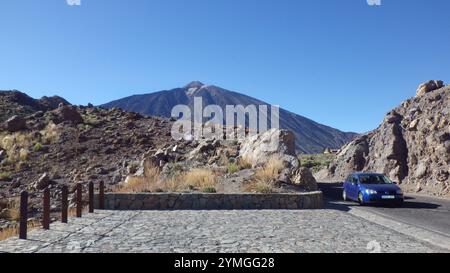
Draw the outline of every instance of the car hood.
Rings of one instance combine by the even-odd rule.
[[[400,187],[398,185],[394,184],[362,184],[361,186],[365,189],[369,189],[377,191],[395,191],[400,189]]]

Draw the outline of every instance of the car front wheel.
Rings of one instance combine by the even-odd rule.
[[[361,206],[365,205],[364,204],[363,195],[361,192],[358,194],[358,201]]]

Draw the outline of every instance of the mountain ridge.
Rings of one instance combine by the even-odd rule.
[[[119,108],[126,111],[130,111],[148,115],[170,117],[172,108],[176,105],[180,104],[189,105],[192,110],[194,96],[199,96],[203,98],[204,105],[209,105],[214,104],[224,108],[225,105],[272,105],[263,101],[235,91],[231,91],[214,85],[206,85],[199,81],[194,81],[182,87],[143,94],[133,95],[106,103],[100,106],[107,108]],[[358,134],[351,132],[343,132],[337,129],[318,123],[313,120],[281,108],[280,109],[280,128],[292,131],[296,137],[296,148],[298,152],[305,153],[321,153],[327,148],[332,148],[337,149],[354,138]]]

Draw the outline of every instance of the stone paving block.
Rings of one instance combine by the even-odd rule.
[[[379,243],[381,252],[441,252],[441,249],[379,225],[371,223],[345,212],[333,210],[218,210],[204,211],[192,210],[190,211],[120,211],[108,212],[107,217],[92,216],[71,221],[67,224],[53,224],[50,231],[37,231],[31,233],[37,239],[45,241],[10,239],[0,243],[0,252],[97,252],[116,253],[129,252],[133,253],[180,252],[197,253],[201,252],[250,253],[273,252],[300,253],[333,252],[369,252],[368,243]]]

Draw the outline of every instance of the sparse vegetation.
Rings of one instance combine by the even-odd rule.
[[[45,129],[40,132],[42,136],[42,142],[45,144],[50,144],[54,143],[58,140],[59,136],[59,134],[57,126],[52,122],[50,122],[46,127]]]
[[[40,142],[39,142],[35,144],[33,149],[34,149],[35,152],[38,152],[42,150],[43,146]]]
[[[264,194],[272,193],[274,188],[274,184],[273,182],[263,181],[252,180],[245,185],[245,191],[250,192],[252,192]]]
[[[257,170],[253,180],[249,182],[245,185],[245,191],[260,193],[265,194],[273,192],[274,187],[279,177],[280,172],[284,167],[283,161],[277,156],[272,156],[263,167]]]
[[[194,169],[187,172],[176,174],[170,177],[162,177],[160,169],[150,162],[145,162],[145,167],[144,176],[128,176],[126,183],[121,184],[115,188],[115,192],[175,192],[189,190],[189,191],[216,192],[216,174],[210,170],[202,169]]]
[[[230,163],[228,166],[228,172],[229,174],[233,174],[239,171],[239,166],[235,163]]]
[[[249,159],[245,157],[240,157],[237,161],[238,166],[240,170],[249,169],[253,168],[252,167],[252,165]]]
[[[5,219],[9,221],[19,221],[20,217],[19,201],[15,199],[14,200],[6,201],[0,205],[6,208],[0,211],[2,211],[1,218]]]
[[[212,187],[207,187],[203,189],[202,192],[205,193],[215,193],[217,192],[216,188]]]
[[[271,182],[275,182],[278,178],[280,172],[284,167],[283,161],[277,156],[272,156],[264,166],[256,171],[255,176],[256,180],[262,182],[267,182],[267,183]]]
[[[304,167],[309,168],[314,173],[324,168],[328,168],[332,161],[335,159],[336,155],[330,154],[315,154],[313,155],[299,155],[299,157],[300,165]]]
[[[29,151],[27,149],[23,148],[21,148],[19,152],[19,159],[22,161],[26,161],[28,159],[29,155]]]
[[[9,238],[14,237],[19,235],[19,227],[17,226],[13,227],[6,228],[0,231],[0,241],[3,241]],[[27,225],[29,230],[34,229],[40,226],[40,223],[37,221],[31,221],[27,223]]]
[[[181,176],[185,186],[188,187],[190,186],[196,189],[214,188],[216,184],[216,177],[214,173],[210,170],[204,169],[194,169],[184,174]]]
[[[1,172],[0,175],[0,181],[10,181],[12,180],[12,176],[10,172]]]

